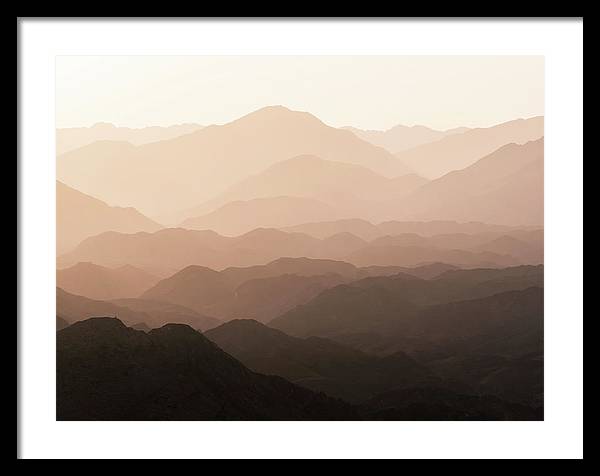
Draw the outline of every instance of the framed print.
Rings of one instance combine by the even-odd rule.
[[[20,168],[37,172],[22,188],[38,195],[22,197],[23,286],[19,324],[25,353],[37,343],[37,352],[21,356],[22,436],[37,428],[69,446],[41,449],[38,435],[24,445],[36,457],[87,457],[101,450],[105,457],[353,457],[428,457],[424,441],[434,439],[432,457],[540,455],[557,446],[569,457],[579,454],[582,422],[582,287],[581,262],[582,82],[582,22],[486,22],[223,20],[67,21],[22,23]],[[89,433],[106,442],[102,450],[82,449]],[[542,433],[546,443],[527,449],[518,443]],[[504,447],[483,447],[482,436],[494,433]],[[553,354],[565,345],[572,371]],[[392,434],[407,446],[394,450],[388,443]],[[559,69],[572,83],[568,101]],[[474,445],[460,448],[453,431]],[[557,30],[569,40],[556,50]],[[573,389],[568,399],[560,396],[557,386]],[[575,435],[570,443],[564,441],[565,427]],[[43,289],[35,300],[26,289]],[[499,47],[509,28],[512,39]],[[81,42],[71,41],[83,26]],[[169,435],[162,445],[151,438]],[[563,412],[570,402],[571,419]]]

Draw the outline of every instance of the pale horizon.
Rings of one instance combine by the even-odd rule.
[[[204,126],[225,124],[264,107],[280,105],[293,110],[309,112],[333,128],[349,126],[367,130],[387,130],[398,125],[423,126],[442,131],[458,127],[485,128],[516,119],[544,116],[544,56],[194,56],[58,56],[56,60],[56,128],[90,127],[98,123],[110,123],[117,127],[140,128],[156,126],[163,127],[191,123]]]
[[[265,108],[274,107],[283,107],[295,112],[306,112],[314,115],[309,111],[292,109],[284,104],[270,104],[243,114],[238,117],[226,122],[220,123],[210,123],[202,124],[198,122],[180,122],[165,124],[151,124],[134,126],[107,121],[98,121],[91,124],[57,127],[57,129],[74,129],[91,128],[104,125],[119,128],[138,130],[150,128],[166,128],[190,125],[205,127],[213,125],[221,126]],[[426,127],[432,130],[444,132],[457,128],[466,127],[470,129],[485,128],[489,128],[512,121],[533,119],[539,117],[544,117],[544,113],[527,116],[521,116],[507,119],[497,123],[492,123],[487,125],[475,126],[457,126],[443,129],[439,129],[423,124],[398,124],[384,129],[360,128],[351,124],[342,125],[342,126],[327,124],[333,127],[344,128],[352,128],[364,130],[366,132],[385,132],[391,130],[396,126],[415,127]]]

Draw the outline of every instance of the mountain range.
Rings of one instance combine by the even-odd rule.
[[[410,150],[405,153],[431,147],[434,162],[442,161],[448,169],[429,180],[400,166],[401,162],[380,148],[365,143],[349,132],[327,126],[311,115],[276,107],[263,109],[223,126],[211,126],[167,140],[136,146],[126,142],[98,141],[61,156],[58,165],[58,177],[69,176],[68,183],[76,184],[78,191],[61,182],[57,182],[58,252],[62,254],[86,238],[108,231],[130,232],[159,230],[161,225],[134,209],[111,206],[94,197],[105,198],[109,203],[130,204],[145,198],[162,209],[150,212],[185,228],[214,231],[226,235],[235,236],[260,228],[293,229],[306,223],[359,220],[374,222],[401,221],[475,221],[512,226],[541,226],[543,222],[543,138],[543,118],[514,121],[485,129],[471,129]],[[283,141],[275,148],[259,144],[261,140],[270,141],[259,126],[264,120],[265,126],[304,131],[314,138],[303,142],[312,151],[294,155],[282,149],[297,147],[297,140]],[[471,158],[451,169],[449,157],[455,151],[463,160],[470,143],[476,144]],[[241,143],[249,141],[254,154],[261,160],[242,161]],[[187,183],[196,175],[208,179],[207,173],[220,175],[222,179],[204,180],[205,188]],[[154,192],[163,180],[172,180],[173,190],[166,197]],[[203,148],[218,151],[218,165],[207,166]],[[185,167],[164,167],[163,160],[171,155],[186,163]],[[242,138],[233,145],[221,143],[229,133]],[[170,203],[186,195],[189,207]],[[217,185],[223,183],[221,189],[210,192],[203,189]],[[145,193],[136,189],[156,185]],[[93,176],[87,173],[90,167],[97,171]],[[505,144],[511,137],[516,144]],[[258,134],[248,134],[248,130],[256,130]]]
[[[126,265],[113,269],[101,266],[88,262],[80,262],[71,267],[57,271],[57,286],[71,293],[99,300],[107,300],[137,296],[158,282],[160,278],[130,265]]]
[[[118,316],[129,325],[144,323],[154,328],[169,322],[186,323],[196,328],[204,329],[216,326],[220,322],[207,316],[226,321],[237,318],[250,318],[266,322],[312,299],[327,289],[368,277],[402,274],[430,279],[456,267],[446,264],[438,263],[412,268],[393,266],[375,266],[359,268],[345,262],[304,258],[281,258],[267,264],[243,268],[231,267],[219,272],[202,266],[189,266],[169,277],[161,280],[155,278],[142,291],[130,285],[128,294],[118,287],[121,271],[108,269],[89,263],[80,263],[71,268],[58,272],[58,287],[71,286],[58,290],[57,307],[63,317],[72,322],[99,314]],[[127,297],[118,297],[114,294],[127,294]]]
[[[319,239],[324,239],[340,233],[350,233],[368,242],[380,237],[410,233],[424,236],[462,234],[506,233],[514,231],[516,227],[501,225],[488,224],[479,222],[459,222],[447,220],[434,220],[426,222],[389,221],[376,224],[363,219],[352,219],[305,223],[289,227],[284,227],[281,231],[303,233]]]
[[[398,153],[425,144],[439,140],[445,137],[457,134],[461,134],[470,130],[465,127],[459,127],[442,131],[419,125],[411,126],[398,125],[386,130],[364,130],[349,126],[343,128],[352,132],[360,138],[373,144],[384,148],[392,153]]]
[[[544,147],[543,138],[520,145],[512,144],[505,145],[466,168],[449,173],[424,185],[407,197],[402,200],[404,219],[426,221],[439,219],[460,221],[473,220],[489,223],[512,225],[543,225]],[[396,214],[389,218],[398,218]]]
[[[315,337],[301,338],[293,337],[252,320],[234,320],[206,332],[205,336],[249,368],[260,373],[282,376],[293,383],[343,399],[352,403],[366,403],[376,406],[372,400],[379,397],[387,399],[394,393],[405,396],[406,401],[399,400],[394,404],[407,406],[415,396],[408,392],[438,393],[441,400],[463,400],[472,404],[479,400],[489,406],[487,395],[494,395],[502,400],[513,401],[536,408],[543,403],[540,398],[543,389],[539,384],[543,368],[543,359],[531,357],[536,352],[515,358],[494,354],[495,349],[485,349],[489,353],[470,354],[460,357],[440,358],[436,356],[425,360],[423,354],[418,354],[419,361],[401,351],[384,356],[368,354],[325,338]],[[457,303],[461,311],[467,311],[466,317],[455,314],[448,315],[448,326],[457,326],[461,321],[475,317],[464,306],[473,306],[477,303],[463,304]],[[480,326],[496,338],[500,338],[490,326],[490,322],[481,322]],[[475,402],[468,401],[476,396]],[[503,402],[496,400],[503,407]],[[479,325],[473,321],[471,325]]]
[[[98,141],[122,141],[137,145],[169,139],[193,132],[202,128],[202,126],[195,124],[183,124],[165,127],[155,126],[138,128],[118,127],[110,123],[103,122],[87,127],[57,128],[56,132],[56,151],[57,155],[73,150]]]
[[[126,128],[100,123],[88,128],[57,129],[57,260],[56,264],[57,420],[544,420],[544,117],[520,119],[484,128],[462,128],[440,131],[418,126],[377,131],[331,127],[309,113],[270,105],[223,125]]]
[[[147,333],[129,328],[117,319],[97,318],[74,324],[57,332],[57,420],[329,420],[359,420],[358,413],[348,404],[294,385],[279,377],[261,375],[252,372],[189,326],[173,323]]]
[[[310,198],[283,196],[276,196],[267,198],[258,198],[246,201],[236,201],[230,202],[216,210],[205,215],[186,219],[180,226],[185,229],[210,230],[228,236],[234,236],[243,234],[259,228],[277,228],[289,226],[301,222],[316,220],[335,220],[344,216],[338,210],[324,202]]]
[[[379,335],[391,335],[407,329],[413,323],[425,322],[422,317],[425,308],[465,300],[488,298],[497,294],[513,291],[524,291],[530,288],[541,288],[543,284],[543,266],[519,266],[510,268],[492,269],[450,270],[430,280],[426,280],[402,273],[390,276],[372,277],[359,280],[327,290],[304,305],[299,306],[270,322],[269,326],[299,337],[317,336],[333,338],[350,334],[371,333]]]
[[[508,144],[524,144],[531,141],[536,141],[544,136],[544,120],[542,116],[525,119],[519,119],[507,122],[490,127],[471,129],[461,134],[456,134],[445,137],[437,141],[421,145],[395,154],[398,159],[418,174],[430,179],[438,178],[450,172],[463,169],[473,164],[481,158]]]
[[[539,267],[519,267],[500,270],[465,270],[449,271],[428,281],[401,274],[388,277],[370,278],[332,288],[266,324],[270,327],[303,339],[314,337],[325,338],[372,355],[389,356],[402,351],[436,375],[468,387],[467,393],[490,395],[536,408],[543,406],[543,269]]]
[[[229,217],[225,216],[226,207],[239,201],[247,202],[258,200],[265,206],[276,197],[290,197],[317,200],[322,203],[318,205],[313,203],[313,217],[309,215],[311,203],[306,199],[306,212],[299,215],[299,211],[283,204],[277,211],[295,224],[302,220],[307,221],[319,221],[318,214],[324,214],[353,217],[359,216],[369,218],[370,213],[379,203],[402,198],[426,183],[427,180],[415,174],[408,174],[393,178],[386,177],[360,165],[324,160],[315,156],[304,155],[278,162],[260,173],[251,176],[236,184],[224,193],[195,208],[182,212],[182,216],[190,217],[180,225],[187,228],[203,229],[213,227],[214,231],[226,233],[219,228],[223,223],[236,222],[241,216]],[[259,208],[259,220],[250,223],[250,228],[274,226],[272,223],[261,221]],[[207,221],[207,217],[202,217],[211,211],[214,215],[213,223]]]
[[[383,222],[392,220],[415,221],[449,220],[463,222],[475,221],[513,226],[539,226],[543,224],[543,138],[521,144],[506,144],[484,156],[479,156],[469,165],[430,181],[416,174],[408,174],[393,178],[387,178],[364,167],[327,161],[311,156],[302,156],[280,162],[260,173],[248,178],[211,200],[181,214],[193,217],[183,221],[181,227],[197,229],[211,229],[226,234],[240,234],[258,227],[293,227],[304,223],[358,219],[375,222]]]
[[[70,324],[90,318],[104,316],[117,318],[130,326],[137,326],[143,323],[149,328],[160,327],[168,323],[177,323],[186,324],[196,329],[203,330],[221,325],[221,321],[176,304],[135,298],[127,298],[110,301],[95,300],[69,293],[57,286],[56,291],[56,313],[62,320],[57,328],[64,327],[65,322]]]
[[[262,327],[250,333],[250,343],[242,343],[247,360],[257,349],[258,342],[268,340],[275,355],[282,358],[282,371],[304,374],[308,371],[318,375],[317,379],[333,393],[348,388],[355,396],[362,391],[369,393],[381,385],[381,380],[376,381],[377,374],[398,380],[399,386],[374,396],[358,406],[307,389],[308,379],[303,380],[303,386],[296,385],[279,376],[269,376],[254,372],[189,326],[172,324],[147,332],[126,327],[119,319],[100,317],[76,323],[57,332],[57,421],[95,420],[341,420],[380,419],[427,420],[444,419],[467,420],[534,420],[540,418],[539,410],[522,404],[509,402],[493,396],[467,394],[435,385],[437,379],[408,357],[400,354],[385,359],[376,359],[323,340],[300,341]],[[355,364],[359,370],[359,388],[351,388],[348,373]],[[232,324],[225,334],[235,337],[237,322]],[[236,337],[227,339],[228,345],[235,347]],[[290,357],[301,357],[298,362],[289,361]],[[373,369],[374,374],[369,375],[368,368]]]
[[[217,270],[233,266],[248,266],[265,264],[281,257],[305,257],[348,261],[363,267],[374,265],[391,265],[409,267],[436,262],[442,262],[459,267],[506,266],[517,264],[537,264],[543,252],[543,242],[540,230],[512,229],[506,233],[492,233],[473,238],[458,236],[419,237],[398,235],[369,242],[345,232],[322,239],[295,232],[285,232],[274,229],[257,229],[239,236],[226,237],[209,230],[164,229],[157,232],[128,234],[107,232],[85,240],[72,251],[59,257],[58,268],[68,267],[80,262],[91,262],[107,267],[114,268],[129,264],[163,278],[193,264]],[[413,228],[427,228],[426,224],[387,223],[382,229],[388,231],[400,231]],[[514,237],[509,243],[497,240],[505,236]],[[486,228],[476,224],[466,228],[482,229]]]
[[[309,301],[327,289],[368,276],[388,275],[402,272],[420,276],[427,275],[433,277],[453,267],[447,265],[436,264],[414,269],[395,267],[376,267],[360,269],[348,263],[338,261],[301,258],[281,258],[267,264],[242,268],[232,267],[218,272],[202,266],[189,266],[158,283],[143,293],[141,298],[177,304],[225,321],[233,319],[248,318],[266,322],[296,307]]]
[[[325,160],[361,165],[388,176],[397,176],[412,172],[389,152],[360,139],[351,132],[328,126],[309,113],[293,111],[281,106],[265,107],[225,125],[212,125],[179,137],[137,146],[124,142],[96,142],[59,156],[57,175],[59,179],[81,191],[112,203],[129,204],[151,217],[162,216],[198,205],[250,175],[279,161],[305,154],[319,157]],[[156,194],[166,182],[170,184],[169,194]],[[95,170],[93,177],[89,173],[89,169]]]
[[[146,217],[134,208],[113,207],[97,199],[84,194],[60,182],[56,181],[56,199],[57,253],[60,254],[70,250],[86,238],[111,230],[125,233],[143,231],[152,232],[162,228],[159,224]]]
[[[358,403],[378,394],[392,389],[424,386],[431,387],[448,385],[425,367],[401,352],[385,357],[372,356],[323,338],[313,337],[303,339],[289,336],[278,330],[270,328],[254,320],[233,320],[203,334],[210,340],[252,370],[264,374],[282,376],[293,383],[343,399],[352,403]]]
[[[317,260],[302,258],[286,258],[274,261],[266,265],[243,268],[228,268],[220,272],[201,266],[189,266],[156,284],[141,295],[142,299],[176,304],[225,321],[233,319],[253,319],[263,323],[289,312],[299,311],[302,305],[318,297],[327,296],[326,289],[336,294],[338,288],[370,286],[374,283],[379,283],[387,287],[399,285],[398,296],[408,288],[424,288],[420,292],[424,297],[433,291],[435,296],[443,295],[446,286],[449,292],[455,289],[454,280],[467,286],[457,298],[462,298],[471,292],[474,297],[485,296],[490,293],[480,281],[485,282],[493,292],[541,284],[541,273],[537,267],[517,267],[483,272],[479,270],[465,270],[465,274],[449,272],[457,268],[440,263],[414,268],[387,266],[378,266],[358,268],[346,263],[327,260]],[[501,284],[488,276],[499,276],[509,284]],[[418,281],[404,284],[401,278],[410,280],[414,278]],[[424,298],[424,302],[434,303],[436,298]],[[302,318],[300,324],[308,324]],[[431,284],[426,280],[435,280]]]

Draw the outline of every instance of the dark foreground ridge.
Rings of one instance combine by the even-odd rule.
[[[57,420],[354,420],[360,418],[355,409],[346,403],[294,385],[279,377],[265,376],[252,372],[189,326],[178,324],[169,324],[148,333],[128,328],[119,319],[102,317],[79,322],[57,333]]]
[[[408,420],[534,420],[543,418],[539,411],[526,406],[507,402],[497,397],[463,395],[452,390],[428,387],[394,390],[377,395],[357,407],[345,402],[291,383],[281,377],[261,375],[250,370],[188,325],[168,324],[147,333],[127,327],[116,318],[100,317],[76,323],[57,332],[57,420],[357,420],[361,419]],[[237,323],[257,327],[262,335],[269,331],[257,323]],[[277,331],[271,330],[277,339],[290,338]]]

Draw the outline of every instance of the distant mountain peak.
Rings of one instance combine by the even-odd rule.
[[[436,179],[454,170],[461,170],[475,163],[483,157],[502,150],[509,144],[525,144],[530,141],[535,141],[544,136],[544,116],[537,116],[525,119],[520,118],[489,127],[471,129],[462,133],[451,134],[436,141],[423,144],[404,151],[400,151],[395,156],[419,174],[431,179]]]
[[[302,119],[312,121],[316,123],[322,124],[324,123],[310,112],[294,110],[282,105],[271,105],[260,108],[245,115],[225,125],[257,120],[291,120]]]
[[[264,238],[269,237],[273,238],[284,237],[289,234],[274,228],[264,227],[258,227],[241,235],[237,238],[263,237]]]
[[[264,324],[260,322],[255,319],[249,318],[241,319],[243,318],[237,318],[229,321],[214,329],[211,329],[210,332],[218,332],[220,327],[226,327],[229,329],[235,329],[239,331],[254,331],[258,330],[262,332],[265,331],[271,331],[278,334],[282,333],[281,331],[269,328]]]
[[[162,226],[141,213],[136,209],[131,207],[127,208],[112,206],[97,198],[84,193],[62,182],[57,180],[56,188],[57,249],[59,254],[67,251],[87,238],[109,230],[126,232],[147,231],[155,231],[161,228]]]
[[[149,216],[159,216],[170,223],[182,222],[173,220],[173,216],[209,200],[245,178],[282,160],[303,154],[319,156],[327,160],[357,164],[371,169],[382,175],[392,177],[411,171],[389,152],[361,139],[351,132],[329,126],[310,113],[291,110],[282,106],[269,106],[222,125],[213,125],[167,139],[129,147],[112,143],[95,142],[62,155],[57,172],[58,178],[76,186],[110,203],[128,203]],[[177,184],[159,198],[155,193],[168,183]],[[94,180],[90,179],[89,170],[95,170]],[[197,181],[202,176],[202,187]],[[143,180],[139,179],[143,169]]]
[[[186,337],[193,336],[201,334],[200,333],[187,324],[175,323],[168,323],[158,328],[152,329],[149,334],[156,335],[185,336]]]
[[[76,322],[69,327],[74,331],[78,330],[80,328],[85,328],[90,329],[97,333],[107,332],[113,330],[126,328],[125,324],[118,318],[114,316],[101,316],[89,318],[83,321]]]
[[[211,272],[215,273],[217,272],[208,267],[200,265],[192,264],[194,265],[189,265],[178,272],[184,274],[190,273],[201,272]]]
[[[324,240],[331,241],[343,241],[350,240],[353,242],[366,244],[367,242],[354,234],[350,232],[346,231],[342,231],[329,236]]]
[[[275,112],[279,111],[284,112],[296,112],[285,106],[281,105],[269,105],[258,109],[254,111],[255,113],[262,112]]]

